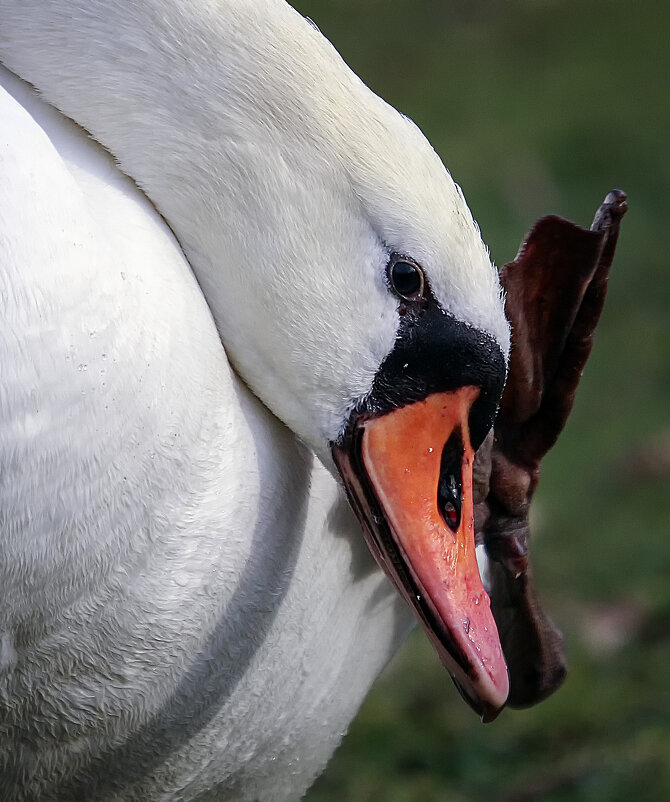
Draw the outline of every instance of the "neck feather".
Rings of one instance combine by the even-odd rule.
[[[324,444],[323,427],[315,423],[308,432],[295,389],[280,387],[287,375],[300,373],[306,363],[303,353],[287,354],[291,365],[278,367],[263,355],[272,331],[259,332],[259,343],[250,345],[259,322],[291,302],[291,280],[279,283],[278,271],[304,272],[328,264],[329,236],[336,244],[350,235],[350,220],[360,216],[349,183],[340,143],[351,136],[344,129],[351,123],[332,110],[360,108],[361,98],[383,116],[391,110],[362,84],[315,28],[282,0],[231,0],[183,2],[156,0],[128,3],[117,0],[64,0],[41,4],[39,15],[26,13],[23,3],[7,1],[0,33],[0,61],[36,86],[46,99],[89,131],[145,192],[174,231],[201,286],[234,366],[272,410],[316,448]],[[323,375],[304,376],[302,387],[323,388],[323,399],[312,406],[327,406],[337,384],[332,365],[323,363]],[[323,307],[324,298],[302,298],[302,309]],[[364,393],[371,378],[368,370],[351,394]],[[331,416],[340,422],[350,398]],[[287,350],[277,334],[277,349]]]

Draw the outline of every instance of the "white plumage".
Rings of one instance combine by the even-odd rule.
[[[0,8],[0,145],[0,588],[0,694],[2,799],[179,799],[284,800],[298,797],[325,764],[377,673],[407,634],[412,618],[370,557],[333,471],[329,448],[395,342],[399,313],[383,277],[389,250],[410,254],[422,264],[443,310],[491,335],[507,354],[508,336],[496,278],[462,195],[418,130],[363,86],[314,28],[280,0],[8,2]]]

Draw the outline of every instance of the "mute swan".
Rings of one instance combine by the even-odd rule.
[[[328,760],[374,678],[411,628],[412,614],[371,559],[359,533],[362,522],[371,550],[420,619],[464,696],[485,717],[494,716],[508,697],[507,669],[475,558],[471,469],[474,451],[491,427],[505,377],[510,338],[498,280],[460,190],[416,127],[364,87],[317,30],[281,0],[47,0],[30,3],[0,0],[0,271],[2,381],[0,401],[1,540],[0,699],[3,744],[0,774],[4,799],[182,799],[281,800],[298,798]],[[339,471],[360,522],[354,519],[337,476]]]

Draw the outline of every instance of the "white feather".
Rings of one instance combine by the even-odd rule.
[[[262,401],[327,461],[327,442],[337,436],[349,405],[368,391],[378,366],[392,346],[397,326],[396,304],[386,288],[383,269],[391,249],[411,256],[422,265],[444,310],[494,336],[507,353],[508,333],[495,272],[463,197],[419,129],[366,88],[314,27],[281,0],[230,0],[184,3],[173,0],[62,0],[38,4],[39,12],[28,13],[25,3],[3,0],[0,53],[5,65],[38,87],[43,96],[90,131],[144,190],[173,229],[202,288],[233,364]]]
[[[412,620],[369,556],[343,494],[327,470],[328,447],[394,343],[399,317],[383,275],[389,249],[401,251],[421,262],[444,309],[493,335],[507,353],[508,335],[494,271],[460,192],[418,129],[365,88],[314,28],[280,0],[11,2],[0,0],[0,61],[39,89],[40,97],[7,70],[0,71],[0,340],[0,588],[0,710],[10,741],[0,752],[0,775],[15,798],[187,799],[280,800],[297,798],[323,767],[378,672],[404,637]],[[89,130],[105,150],[55,108]]]

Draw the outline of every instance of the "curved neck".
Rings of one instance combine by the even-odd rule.
[[[277,160],[286,161],[294,179],[307,171],[299,166],[306,157],[300,141],[315,137],[314,121],[321,94],[323,68],[338,60],[334,51],[296,11],[280,1],[238,0],[183,3],[161,0],[126,3],[99,0],[43,3],[38,16],[22,12],[21,3],[3,12],[0,57],[15,72],[38,87],[48,100],[84,127],[118,159],[124,171],[142,187],[175,230],[184,247],[192,253],[200,271],[205,273],[219,257],[221,219],[244,214],[245,231],[257,221],[253,207],[268,203],[273,190],[271,175]],[[311,51],[301,59],[299,49]]]
[[[48,101],[90,131],[149,197],[175,233],[203,291],[233,366],[266,406],[329,463],[327,442],[337,437],[353,405],[370,391],[375,373],[394,344],[398,322],[395,302],[390,297],[382,274],[389,248],[414,255],[430,271],[443,308],[476,328],[492,332],[505,349],[507,333],[496,276],[464,200],[433,150],[415,127],[365,87],[316,29],[282,0],[136,0],[51,0],[33,14],[22,0],[3,0],[0,61],[37,87]]]
[[[160,0],[126,3],[103,0],[62,0],[41,5],[39,14],[27,14],[19,1],[4,3],[0,40],[0,60],[39,89],[45,98],[92,133],[115,157],[123,169],[144,190],[174,231],[202,288],[234,366],[272,411],[317,449],[324,440],[320,427],[305,420],[305,405],[295,404],[296,387],[285,388],[286,376],[304,370],[305,356],[297,353],[288,367],[265,356],[267,341],[277,337],[277,351],[287,353],[284,342],[291,321],[282,321],[283,330],[256,332],[273,304],[272,314],[294,302],[291,285],[276,278],[291,253],[291,268],[302,273],[313,270],[330,246],[332,219],[326,211],[357,203],[341,190],[350,184],[335,140],[344,137],[333,108],[354,109],[347,98],[363,94],[383,106],[346,67],[336,52],[311,24],[281,0],[234,0],[183,2]],[[334,367],[324,363],[322,376],[305,376],[304,383],[326,387],[322,406],[326,406]],[[324,304],[315,291],[313,299],[301,298],[303,309]],[[344,402],[334,418],[344,419]]]

